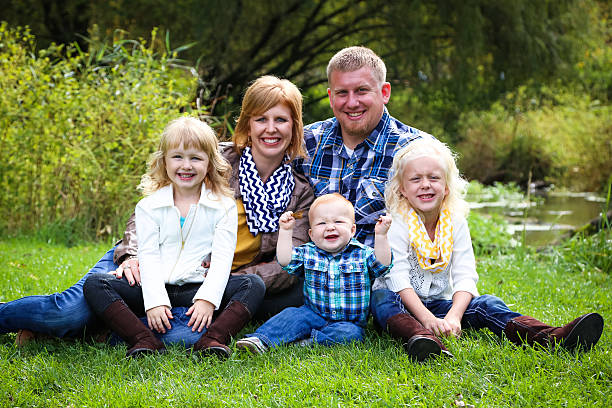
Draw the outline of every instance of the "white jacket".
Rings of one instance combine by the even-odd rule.
[[[209,301],[218,309],[228,280],[237,239],[237,211],[234,199],[229,197],[218,198],[203,186],[200,199],[197,205],[192,205],[181,229],[180,222],[180,212],[174,205],[172,184],[142,199],[135,208],[138,253],[145,310],[162,305],[171,306],[164,284],[182,285],[188,283],[203,282],[193,299],[203,299]],[[209,270],[204,269],[201,265],[203,259],[213,252]]]
[[[440,299],[451,300],[454,293],[458,291],[465,291],[471,293],[474,297],[478,296],[477,285],[478,277],[468,224],[465,218],[452,216],[452,222],[453,250],[450,263],[444,271],[439,273],[433,273],[420,267],[416,254],[410,244],[408,232],[408,226],[401,217],[393,214],[393,221],[387,235],[393,254],[393,266],[391,270],[385,277],[377,279],[373,287],[374,290],[384,288],[397,292],[411,287],[422,300],[429,300]]]

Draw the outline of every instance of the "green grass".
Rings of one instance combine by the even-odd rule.
[[[411,362],[397,343],[386,335],[380,336],[369,326],[366,343],[346,346],[304,348],[288,346],[258,357],[236,351],[230,360],[221,362],[215,359],[193,360],[178,346],[171,347],[167,354],[131,361],[124,358],[125,348],[74,341],[45,340],[19,349],[14,346],[14,334],[0,335],[0,407],[132,407],[269,406],[274,407],[389,406],[454,407],[459,393],[464,401],[477,407],[608,407],[612,405],[611,379],[612,375],[610,322],[612,318],[610,271],[568,266],[568,258],[564,256],[562,267],[555,266],[561,257],[556,252],[540,254],[519,248],[502,255],[483,255],[478,259],[480,292],[498,295],[516,310],[554,324],[562,324],[585,312],[597,311],[603,315],[607,325],[597,347],[589,353],[569,353],[560,349],[518,348],[486,331],[466,331],[461,339],[445,339],[446,346],[455,354],[455,359],[437,359],[421,364]],[[68,248],[20,238],[0,240],[0,266],[3,276],[0,286],[0,300],[7,301],[24,295],[49,293],[68,287],[84,274],[108,248],[108,244],[93,244]]]

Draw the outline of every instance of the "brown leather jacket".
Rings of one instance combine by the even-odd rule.
[[[248,274],[253,273],[259,275],[265,283],[267,293],[277,293],[290,287],[296,282],[296,278],[283,271],[275,258],[276,247],[278,232],[272,233],[262,233],[261,246],[260,250],[254,261],[233,272],[235,274]],[[295,187],[286,211],[302,211],[304,216],[296,221],[293,234],[293,240],[294,246],[299,246],[309,241],[308,231],[309,227],[307,212],[315,197],[306,176],[293,170]],[[114,253],[114,261],[118,264],[128,256],[137,255],[137,243],[134,213],[128,221],[123,239],[119,243]],[[221,143],[219,148],[222,154],[228,161],[232,167],[229,183],[234,192],[235,198],[240,198],[239,173],[239,163],[240,157],[231,143]]]

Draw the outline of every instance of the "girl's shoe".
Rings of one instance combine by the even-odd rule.
[[[236,347],[241,349],[246,350],[254,354],[262,354],[268,351],[268,347],[257,337],[246,337],[236,342]]]

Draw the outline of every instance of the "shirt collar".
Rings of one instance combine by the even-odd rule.
[[[365,245],[361,243],[354,238],[351,238],[351,239],[344,248],[340,251],[334,254],[329,253],[329,252],[317,247],[311,240],[310,244],[315,248],[315,250],[323,255],[330,257],[334,257],[339,256],[346,252],[350,251],[352,247],[364,248],[366,246]]]
[[[155,208],[170,207],[174,206],[173,187],[171,184],[161,188],[152,194],[156,198],[153,200],[152,207]],[[213,208],[223,208],[223,200],[206,188],[202,188],[201,194],[198,203],[200,205]]]
[[[378,153],[384,153],[385,136],[390,123],[391,118],[385,105],[382,116],[375,128],[365,140],[368,147]],[[340,125],[335,117],[332,120],[332,126],[322,135],[320,143],[322,149],[333,148],[334,154],[341,155],[343,144]]]

